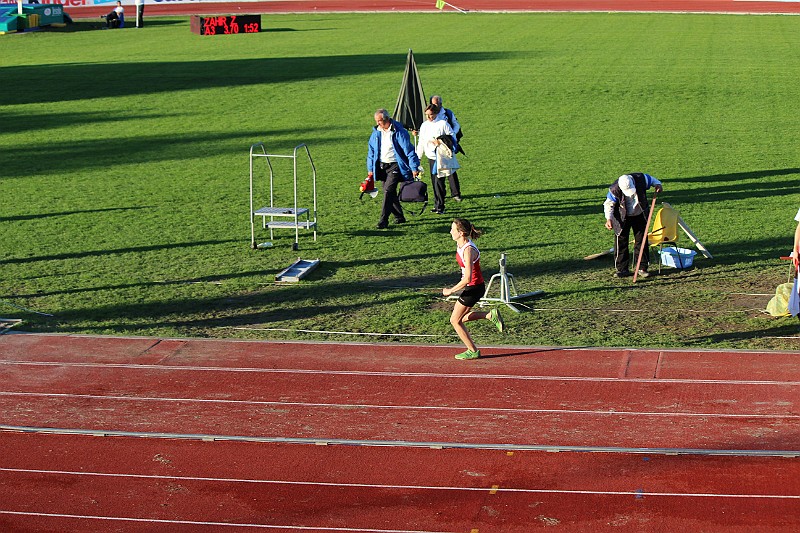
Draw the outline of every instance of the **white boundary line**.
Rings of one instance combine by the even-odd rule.
[[[309,531],[336,531],[370,533],[448,533],[437,531],[378,529],[333,527],[282,525],[216,522],[181,520],[151,519],[128,517],[119,517],[88,515],[80,515],[57,513],[28,512],[5,510],[0,510],[0,514],[36,517],[55,518],[82,519],[135,522],[140,523],[195,525],[229,527],[239,527]]]
[[[664,384],[678,383],[683,384],[753,385],[799,386],[800,381],[744,380],[726,380],[667,378],[629,378],[607,377],[557,376],[525,375],[443,373],[427,372],[404,372],[306,369],[238,367],[215,367],[153,364],[145,365],[141,364],[56,362],[48,361],[27,361],[12,360],[8,361],[0,361],[0,365],[43,366],[90,368],[116,368],[143,370],[157,370],[246,373],[272,373],[364,376],[407,377],[462,379],[489,379],[547,381],[615,382],[655,383]]]
[[[652,492],[640,490],[617,491],[599,490],[551,489],[539,489],[489,486],[481,487],[417,485],[355,483],[342,483],[303,481],[205,477],[132,474],[76,471],[4,468],[0,467],[0,471],[15,473],[105,477],[137,479],[235,483],[279,485],[345,488],[358,488],[404,490],[420,490],[513,493],[554,494],[604,495],[615,496],[637,496],[702,497],[735,498],[800,499],[800,495],[772,494],[695,493],[663,492]]]
[[[529,444],[410,441],[366,440],[321,438],[244,436],[201,434],[155,433],[100,429],[81,429],[15,426],[0,424],[0,432],[15,432],[39,434],[116,437],[157,438],[184,440],[200,440],[210,442],[241,442],[279,444],[364,446],[445,449],[463,449],[521,451],[624,453],[637,454],[765,457],[778,457],[793,458],[800,457],[800,450],[717,449],[709,448],[642,448],[603,446],[549,445]]]
[[[681,417],[765,419],[800,419],[800,415],[788,414],[719,413],[675,412],[650,412],[603,410],[543,409],[521,408],[441,406],[437,405],[401,405],[333,403],[243,400],[186,398],[107,395],[0,391],[0,397],[14,397],[103,400],[137,402],[162,402],[243,405],[348,409],[413,410],[470,412],[505,413],[598,415],[621,416]]]

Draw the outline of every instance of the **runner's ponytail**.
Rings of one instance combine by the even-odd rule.
[[[482,235],[482,231],[477,229],[472,223],[465,219],[461,218],[457,218],[453,220],[459,232],[465,235],[469,238],[473,240],[478,238]]]

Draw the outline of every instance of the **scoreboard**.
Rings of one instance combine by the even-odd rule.
[[[191,18],[191,31],[199,35],[226,35],[244,33],[259,33],[261,30],[261,15],[233,15],[205,16],[193,15]]]

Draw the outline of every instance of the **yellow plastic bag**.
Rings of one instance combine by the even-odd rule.
[[[777,285],[775,296],[767,303],[766,311],[771,315],[777,317],[789,316],[790,314],[788,310],[788,302],[794,286],[794,282],[790,282]]]

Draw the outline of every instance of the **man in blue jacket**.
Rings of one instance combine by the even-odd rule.
[[[419,174],[420,162],[406,129],[398,122],[391,119],[386,109],[378,109],[373,116],[376,123],[369,140],[367,162],[368,177],[372,177],[377,181],[383,181],[384,194],[380,218],[376,228],[383,229],[388,227],[389,214],[393,214],[397,224],[405,223],[405,219],[398,195],[398,187],[401,181],[410,181]]]

